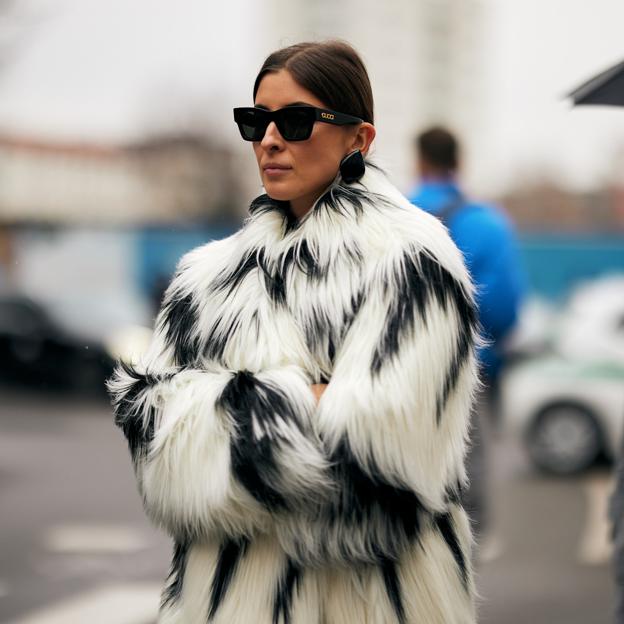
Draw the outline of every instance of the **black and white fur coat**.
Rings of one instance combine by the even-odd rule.
[[[472,396],[477,380],[474,350],[477,324],[471,284],[460,254],[441,223],[409,203],[370,162],[361,181],[347,186],[339,176],[301,221],[292,218],[285,203],[262,196],[252,202],[245,226],[231,237],[201,246],[184,256],[165,297],[150,350],[138,365],[120,365],[109,383],[118,425],[127,437],[144,506],[150,518],[174,539],[172,566],[163,594],[159,621],[164,624],[467,624],[475,621],[470,527],[458,495],[466,480],[464,461]],[[316,382],[329,384],[317,406],[310,386]]]

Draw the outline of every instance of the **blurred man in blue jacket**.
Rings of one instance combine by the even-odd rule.
[[[524,291],[524,279],[516,248],[515,235],[509,220],[495,207],[475,202],[465,196],[457,181],[460,162],[459,145],[454,135],[443,127],[434,127],[417,136],[416,144],[420,181],[408,195],[411,202],[442,220],[448,228],[451,236],[463,255],[476,287],[479,316],[484,336],[490,343],[479,352],[482,376],[487,389],[479,402],[479,412],[487,412],[495,418],[494,399],[499,372],[504,361],[503,342],[515,325]],[[464,497],[464,502],[473,519],[476,536],[480,537],[486,527],[486,508],[485,461],[482,434],[487,423],[482,416],[474,419],[471,451],[468,458],[468,468],[471,484]]]

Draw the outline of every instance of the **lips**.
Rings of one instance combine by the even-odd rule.
[[[263,171],[266,176],[273,178],[278,178],[287,174],[292,168],[288,166],[275,163],[269,163],[263,166]]]
[[[269,163],[263,166],[263,171],[287,170],[291,169],[291,167],[289,166],[276,163]]]

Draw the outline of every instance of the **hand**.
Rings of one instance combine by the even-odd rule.
[[[311,388],[316,399],[317,405],[323,393],[327,387],[328,384],[312,384]]]

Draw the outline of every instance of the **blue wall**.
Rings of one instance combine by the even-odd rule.
[[[550,299],[557,300],[562,299],[576,283],[611,273],[624,273],[624,236],[594,235],[522,234],[519,238],[520,253],[526,269],[530,288],[534,293]]]
[[[188,251],[202,244],[228,236],[237,230],[240,225],[201,226],[185,228],[179,226],[167,228],[147,228],[136,232],[137,270],[136,278],[140,292],[152,300],[156,291],[161,290],[170,280],[181,257]]]
[[[574,285],[581,281],[615,272],[624,273],[624,236],[595,235],[519,234],[519,251],[526,270],[530,289],[533,293],[553,300],[561,300]],[[142,294],[151,298],[156,290],[162,287],[162,283],[170,279],[181,256],[194,247],[232,234],[240,225],[233,225],[187,228],[148,228],[137,232],[137,283]]]

